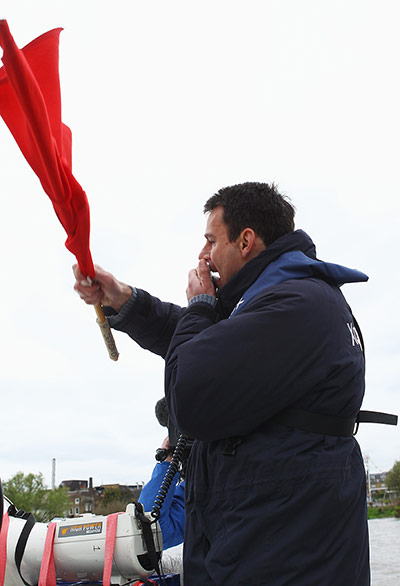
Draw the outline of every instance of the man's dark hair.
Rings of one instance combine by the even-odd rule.
[[[169,419],[169,413],[165,397],[163,397],[157,401],[155,408],[155,414],[157,419],[161,426],[168,427]]]
[[[273,183],[269,184],[256,182],[247,182],[242,184],[222,188],[207,201],[204,207],[204,213],[210,212],[219,206],[223,206],[224,210],[223,219],[228,228],[228,234],[231,242],[237,239],[244,228],[252,228],[267,246],[281,236],[294,230],[294,221],[295,209],[284,195],[280,194]]]

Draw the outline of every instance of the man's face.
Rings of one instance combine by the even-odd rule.
[[[199,255],[199,259],[204,259],[209,265],[210,270],[219,274],[217,285],[220,288],[227,283],[230,278],[243,266],[244,260],[240,251],[239,238],[233,242],[229,242],[228,229],[223,220],[223,214],[224,210],[222,206],[218,206],[209,214],[207,222],[205,235],[206,243]]]

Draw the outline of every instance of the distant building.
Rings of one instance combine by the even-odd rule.
[[[370,479],[371,491],[376,490],[386,490],[387,488],[386,483],[386,479],[387,473],[385,472],[379,472],[381,473],[377,473],[371,474],[369,475]]]
[[[390,504],[396,497],[396,491],[388,490],[386,482],[387,472],[371,473],[367,472],[367,500],[369,505],[380,504]]]
[[[89,481],[85,480],[63,480],[60,485],[66,487],[69,492],[70,507],[67,513],[67,517],[76,517],[85,514],[92,513],[96,513],[96,508],[101,502],[106,490],[120,490],[131,493],[133,501],[137,500],[145,483],[137,483],[130,485],[121,485],[117,483],[113,484],[104,484],[99,486],[93,487],[93,480],[90,476]]]
[[[96,491],[93,487],[93,482],[91,477],[89,481],[85,480],[63,480],[60,485],[68,488],[69,494],[70,507],[67,513],[68,517],[76,517],[83,514],[94,512],[96,499],[97,495]]]

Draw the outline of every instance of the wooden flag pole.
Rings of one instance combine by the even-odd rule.
[[[104,313],[101,305],[94,305],[97,317],[97,322],[99,326],[105,343],[108,351],[109,356],[112,360],[117,361],[119,356],[119,353],[116,347],[115,341],[106,317]]]

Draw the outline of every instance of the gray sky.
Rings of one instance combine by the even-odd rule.
[[[319,258],[365,271],[371,279],[367,284],[346,285],[343,290],[363,330],[367,357],[367,389],[363,408],[400,413],[398,385],[400,320],[397,305],[400,282],[398,264],[400,93],[398,70],[400,9],[396,0],[300,0],[139,1],[68,0],[2,0],[0,17],[6,19],[20,48],[47,30],[63,26],[60,43],[60,72],[64,122],[72,129],[74,174],[87,193],[91,210],[91,247],[94,261],[126,282],[146,289],[164,299],[184,305],[187,273],[194,266],[203,243],[205,220],[201,209],[206,199],[221,187],[248,180],[275,182],[297,207],[297,227],[306,230],[315,241]],[[166,433],[154,417],[154,405],[163,393],[163,363],[117,332],[115,336],[121,356],[117,364],[108,359],[92,308],[85,306],[73,291],[72,256],[64,246],[65,236],[47,197],[4,124],[0,120],[0,191],[3,211],[0,245],[3,252],[1,278],[3,334],[1,338],[2,440],[0,446],[1,478],[6,479],[16,472],[42,472],[50,485],[52,457],[57,459],[57,480],[93,477],[95,484],[111,482],[130,483],[148,479],[154,464],[154,453]],[[357,435],[364,455],[369,457],[371,471],[387,471],[400,457],[400,429],[366,424]]]

